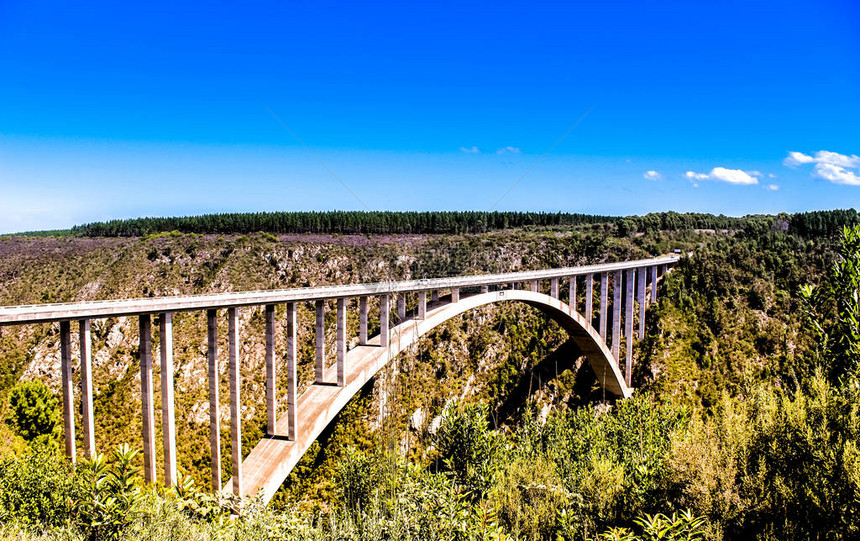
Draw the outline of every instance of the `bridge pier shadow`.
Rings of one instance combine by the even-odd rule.
[[[547,389],[556,382],[558,376],[569,370],[573,372],[574,380],[573,386],[569,390],[570,395],[563,401],[569,406],[574,407],[600,401],[616,401],[615,396],[602,390],[590,365],[586,360],[582,351],[572,339],[569,339],[534,366],[524,370],[518,382],[493,413],[495,424],[499,426],[515,422],[521,415],[530,398],[537,392]]]

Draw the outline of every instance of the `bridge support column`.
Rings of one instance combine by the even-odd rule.
[[[601,338],[606,341],[607,334],[608,284],[608,273],[601,273],[600,278],[600,298],[599,331]]]
[[[337,385],[341,387],[345,386],[345,360],[347,344],[346,341],[346,298],[341,297],[337,299],[336,329],[337,355]]]
[[[575,313],[577,310],[577,276],[571,276],[569,282],[569,306]]]
[[[67,457],[74,463],[76,462],[76,452],[74,408],[73,375],[71,356],[71,342],[70,321],[60,321],[60,340],[61,362],[63,414],[64,424],[65,449]]]
[[[315,360],[315,383],[325,383],[325,304],[324,300],[317,300],[315,304],[316,317],[315,334],[316,357]]]
[[[164,462],[164,486],[175,486],[177,473],[176,440],[175,429],[174,388],[173,338],[172,327],[172,313],[168,312],[160,314],[159,321],[159,330],[161,369],[162,420]]]
[[[239,350],[240,344],[240,326],[238,308],[232,306],[228,311],[228,336],[230,389],[231,401],[231,434],[233,490],[234,494],[241,494],[242,490],[241,412],[241,391],[240,354]]]
[[[83,435],[84,450],[86,458],[91,459],[95,456],[96,452],[94,436],[93,394],[92,375],[92,351],[90,323],[90,319],[81,319],[79,323],[79,334],[81,365],[81,396]]]
[[[593,319],[593,306],[592,302],[593,298],[593,274],[587,274],[585,281],[585,312],[584,317],[591,326]]]
[[[626,286],[625,325],[625,330],[624,335],[626,340],[625,357],[625,378],[628,388],[631,384],[632,376],[632,354],[634,338],[633,333],[634,295],[634,286],[635,282],[634,273],[634,269],[627,269],[625,278]]]
[[[380,297],[380,347],[389,347],[389,295],[385,294]]]
[[[488,293],[489,291],[489,286],[487,285],[482,285],[481,288],[481,293]]]
[[[152,373],[151,328],[151,318],[149,314],[139,316],[139,355],[140,359],[143,441],[144,480],[148,485],[156,481],[155,448],[154,415]]]
[[[418,319],[424,320],[426,316],[427,300],[427,291],[420,291],[418,295],[419,295],[418,304]]]
[[[275,305],[265,305],[265,333],[266,355],[266,396],[267,418],[267,435],[275,435],[277,423],[277,406],[276,371],[275,352],[276,348],[275,337]]]
[[[398,322],[403,322],[406,318],[406,293],[398,293],[397,306]]]
[[[657,298],[657,266],[651,266],[649,270],[651,285],[651,296],[649,304],[656,302]]]
[[[459,302],[460,298],[460,292],[459,288],[453,288],[451,291],[451,302],[454,303]]]
[[[644,338],[645,322],[645,301],[646,279],[646,269],[641,267],[636,270],[637,281],[636,290],[636,294],[638,305],[639,324],[638,327],[638,339],[641,340]]]
[[[289,439],[295,441],[297,428],[297,359],[297,339],[296,316],[296,305],[293,301],[287,304],[287,335],[286,339],[287,355],[287,376],[288,434]]]
[[[366,296],[359,297],[359,345],[363,346],[367,345],[368,333],[368,300]]]
[[[539,281],[537,280],[532,280],[530,283],[530,291],[535,292],[539,292]]]
[[[613,321],[611,343],[611,347],[612,353],[616,360],[620,359],[621,322],[620,320],[621,314],[622,292],[622,271],[619,270],[614,272],[613,291],[612,319]]]
[[[431,297],[431,302],[435,303],[438,302],[439,298],[439,294],[438,290],[432,290]]]
[[[560,298],[559,297],[559,278],[552,278],[550,286],[550,296],[556,299]]]
[[[208,367],[209,401],[211,470],[211,481],[213,492],[219,492],[221,488],[221,460],[220,437],[220,410],[219,387],[219,377],[217,353],[218,338],[217,333],[217,310],[209,309],[207,313],[207,324],[208,346],[207,351]]]

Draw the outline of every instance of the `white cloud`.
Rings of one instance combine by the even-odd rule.
[[[769,184],[763,187],[766,188],[764,189],[771,191],[778,191],[780,187],[777,185],[773,184]]]
[[[768,173],[768,177],[772,179],[778,178],[777,177],[776,175],[772,173]]]
[[[654,180],[652,181],[662,180],[663,177],[659,172],[652,170],[651,170],[644,172],[643,177],[648,180]]]
[[[519,148],[510,146],[505,146],[507,147],[500,148],[496,150],[497,155],[498,154],[507,154],[509,153],[514,154],[518,154],[521,152]]]
[[[803,164],[815,163],[812,175],[829,181],[833,183],[847,185],[860,185],[860,175],[852,169],[860,169],[860,156],[854,155],[847,155],[824,150],[820,150],[812,156],[797,152],[789,152],[789,156],[783,161],[785,165],[793,167]]]
[[[460,147],[460,151],[467,153],[480,153],[480,149],[476,146],[472,146],[470,147]]]
[[[739,169],[729,169],[721,167],[714,167],[709,174],[709,179],[721,181],[733,184],[739,184],[744,185],[753,184],[757,184],[758,180],[751,174]]]
[[[722,167],[715,167],[708,174],[689,171],[684,175],[690,180],[710,180],[740,185],[749,185],[758,184],[758,180],[755,176],[761,176],[761,173],[754,171],[747,172],[739,169],[729,169]]]
[[[752,176],[757,177],[762,177],[764,176],[761,172],[753,170],[754,171],[748,171],[747,173]]]
[[[808,155],[798,152],[789,152],[787,157],[783,161],[784,164],[793,167],[799,165],[812,163],[821,164],[829,164],[845,168],[860,168],[860,156],[854,155],[846,155],[828,151],[822,150],[817,152],[814,156]]]
[[[815,155],[815,161],[816,163],[833,165],[845,168],[860,168],[860,156],[855,155],[849,156],[823,150],[817,152]]]
[[[848,170],[841,166],[828,163],[817,163],[814,169],[814,174],[819,177],[834,183],[847,185],[860,186],[860,177],[854,171]]]
[[[788,156],[783,160],[783,164],[790,167],[795,167],[802,164],[812,163],[815,159],[813,157],[799,152],[791,151]]]

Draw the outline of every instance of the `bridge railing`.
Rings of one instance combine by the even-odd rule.
[[[212,481],[213,490],[221,490],[218,348],[218,309],[227,310],[232,456],[234,492],[241,493],[242,465],[241,439],[240,307],[265,306],[267,433],[274,434],[277,423],[277,406],[275,340],[275,304],[286,304],[287,325],[287,438],[295,439],[297,392],[297,303],[313,303],[315,312],[315,383],[326,383],[325,314],[327,301],[336,301],[336,385],[343,386],[346,379],[345,357],[347,349],[346,322],[347,299],[359,298],[359,346],[368,345],[368,298],[379,297],[379,347],[388,347],[391,331],[392,297],[396,297],[398,322],[406,319],[406,295],[418,295],[415,317],[422,320],[428,312],[428,291],[432,302],[439,301],[439,291],[450,291],[450,302],[459,302],[461,289],[479,289],[482,294],[493,288],[517,287],[526,283],[531,290],[539,293],[541,281],[550,280],[549,295],[558,299],[561,279],[569,280],[569,310],[579,312],[578,283],[582,281],[584,297],[582,315],[591,326],[596,323],[603,342],[611,342],[612,356],[619,362],[622,337],[626,337],[625,366],[624,375],[629,388],[631,378],[634,313],[634,296],[639,308],[639,339],[644,335],[645,306],[656,299],[658,279],[665,269],[678,261],[677,255],[641,260],[521,272],[290,289],[0,307],[0,330],[3,326],[59,322],[63,412],[66,454],[74,461],[76,456],[71,321],[79,321],[82,425],[85,454],[91,458],[95,453],[93,408],[91,319],[137,315],[139,319],[139,346],[145,481],[156,481],[152,340],[152,316],[156,314],[159,327],[165,486],[176,483],[176,458],[173,370],[173,312],[206,311]],[[613,282],[612,331],[609,335],[609,283]],[[595,279],[599,285],[597,322],[593,314]],[[624,330],[621,324],[624,309]]]
[[[343,285],[196,295],[74,302],[12,306],[0,306],[0,325],[27,324],[68,320],[89,319],[210,309],[335,299],[342,297],[374,296],[397,293],[486,286],[614,272],[623,270],[674,264],[678,259],[677,255],[658,258],[584,266],[508,273]]]

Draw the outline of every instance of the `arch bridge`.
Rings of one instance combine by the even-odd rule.
[[[657,283],[664,272],[678,261],[678,256],[525,272],[279,290],[0,307],[0,326],[59,322],[65,452],[73,462],[76,458],[72,342],[72,322],[78,322],[80,399],[84,453],[88,458],[96,455],[93,413],[91,320],[135,315],[139,322],[139,352],[141,387],[144,478],[149,484],[157,480],[153,377],[152,328],[154,315],[159,326],[164,485],[175,485],[177,478],[174,400],[172,315],[176,312],[207,311],[210,439],[213,491],[222,490],[219,400],[218,310],[227,309],[231,448],[233,477],[227,482],[235,494],[246,495],[262,492],[268,502],[307,449],[344,406],[389,361],[440,324],[467,311],[488,304],[513,301],[529,304],[560,324],[582,350],[604,390],[624,399],[631,394],[632,342],[643,337],[646,306],[657,299]],[[241,448],[240,343],[240,309],[265,306],[265,329],[267,433],[243,461]],[[313,303],[315,310],[315,382],[297,397],[297,333],[296,308],[298,303]],[[280,367],[275,354],[276,305],[286,305],[286,412],[278,411],[276,372]],[[336,306],[336,365],[325,366],[325,309],[332,300]],[[346,326],[347,299],[358,298],[359,324],[358,345],[350,349]],[[379,299],[379,334],[368,337],[368,302]],[[417,296],[417,309],[407,314],[406,296]],[[568,300],[558,298],[561,281],[568,282]],[[634,333],[634,314],[637,309],[639,326]],[[549,281],[548,291],[543,294],[541,284]]]

